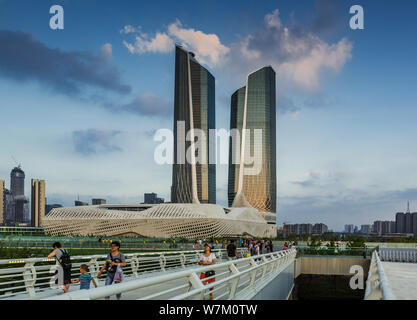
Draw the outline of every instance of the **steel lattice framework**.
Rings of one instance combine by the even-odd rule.
[[[167,238],[199,238],[247,235],[258,237],[276,237],[276,225],[268,224],[258,210],[253,208],[227,208],[212,204],[160,204],[156,205],[141,205],[137,206],[127,205],[107,205],[57,208],[52,210],[41,222],[46,234],[70,236],[137,236]]]

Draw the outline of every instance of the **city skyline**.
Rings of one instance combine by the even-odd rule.
[[[194,52],[197,58],[216,78],[216,127],[229,128],[230,97],[236,89],[243,86],[246,73],[270,63],[277,72],[277,220],[293,223],[325,221],[331,229],[341,230],[346,222],[353,221],[359,225],[378,219],[390,219],[393,213],[403,210],[404,201],[417,199],[415,150],[411,148],[417,129],[413,122],[417,112],[413,105],[417,94],[413,87],[416,82],[415,66],[416,44],[408,39],[404,30],[417,30],[411,14],[417,9],[414,3],[398,5],[363,3],[366,17],[365,30],[354,31],[349,28],[349,8],[355,2],[345,1],[325,7],[326,1],[300,1],[295,4],[277,1],[266,1],[261,4],[242,2],[212,5],[185,2],[181,9],[167,0],[163,14],[159,9],[160,5],[127,3],[122,10],[106,0],[100,5],[80,1],[32,3],[6,0],[0,2],[0,43],[5,44],[0,55],[0,83],[2,126],[5,138],[0,141],[0,179],[7,180],[13,165],[11,154],[21,161],[28,177],[40,177],[48,182],[47,202],[71,205],[79,193],[84,200],[102,196],[110,203],[140,203],[139,195],[152,191],[170,200],[171,167],[153,164],[153,133],[156,128],[172,128],[174,98],[173,85],[175,41]],[[65,10],[65,30],[55,32],[49,28],[49,6],[61,3]],[[217,165],[217,203],[227,205],[228,165]],[[16,55],[10,49],[12,44],[22,52],[31,52],[30,58]],[[54,68],[54,63],[71,68]],[[30,182],[27,178],[25,188],[29,190]],[[391,22],[386,23],[387,11]],[[293,48],[302,48],[294,54]]]

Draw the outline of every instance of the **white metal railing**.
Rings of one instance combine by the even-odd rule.
[[[294,262],[296,255],[296,249],[281,251],[225,262],[221,262],[214,265],[192,268],[166,274],[157,275],[149,278],[126,281],[118,284],[86,290],[81,290],[47,298],[49,300],[95,300],[120,293],[125,294],[127,299],[146,300],[153,299],[168,300],[208,299],[212,295],[213,300],[231,299],[246,300],[252,298]],[[216,275],[200,280],[200,274],[209,270],[214,270]],[[206,281],[215,278],[214,282]]]
[[[56,266],[58,263],[56,259],[38,258],[30,258],[26,259],[6,259],[0,260],[0,299],[16,297],[21,298],[37,299],[41,294],[45,294],[51,287],[50,283],[55,274]],[[127,266],[123,268],[127,280],[137,278],[145,274],[150,275],[154,273],[169,270],[181,269],[195,265],[203,251],[201,250],[193,250],[189,251],[180,251],[133,253],[125,254]],[[81,264],[88,264],[91,276],[95,279],[101,267],[105,262],[107,255],[90,255],[86,256],[71,256],[72,266],[71,273],[73,278],[77,278],[80,274],[79,268]],[[213,250],[220,262],[227,259],[225,249]],[[240,256],[246,255],[247,251],[245,248],[238,249]],[[50,290],[52,295],[56,295],[56,291]]]
[[[400,262],[413,263],[417,263],[417,249],[413,248],[381,248],[380,251],[380,257],[381,261]]]
[[[372,254],[371,262],[370,267],[366,284],[365,296],[365,300],[396,300],[396,298],[392,292],[382,266],[378,251],[374,250]]]

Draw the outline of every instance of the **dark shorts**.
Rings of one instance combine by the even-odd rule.
[[[64,271],[63,273],[64,277],[63,281],[64,285],[72,283],[71,282],[71,269],[65,269],[64,267],[63,271]]]

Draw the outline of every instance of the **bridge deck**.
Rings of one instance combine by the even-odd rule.
[[[417,263],[411,263],[389,262],[383,261],[382,265],[390,287],[393,293],[398,300],[417,300]]]
[[[147,287],[132,291],[122,294],[121,300],[138,300],[144,297],[146,297],[156,292],[161,292],[167,290],[171,288],[179,287],[189,281],[185,278],[180,278],[170,282],[158,285],[155,285],[151,287]],[[140,274],[138,278],[135,278],[131,276],[126,277],[125,281],[129,281],[134,280],[143,279],[160,275],[198,267],[198,265],[190,265],[183,268],[173,268],[163,271],[144,273]],[[48,289],[50,290],[45,290],[37,294],[36,300],[40,299],[57,297],[63,294],[62,289]],[[16,296],[9,298],[5,299],[5,300],[28,299],[27,295],[23,293]],[[79,284],[71,284],[69,290],[70,292],[79,291]],[[105,276],[99,280],[95,279],[99,287],[105,286]],[[158,296],[158,299],[165,299],[169,298],[169,293],[165,296]],[[213,296],[220,295],[226,291],[226,290],[219,291]],[[220,270],[225,272],[227,268],[225,268]],[[114,299],[117,297],[113,296],[109,299]],[[179,290],[178,294],[185,292],[184,289],[181,293]],[[91,288],[95,287],[91,282]]]

